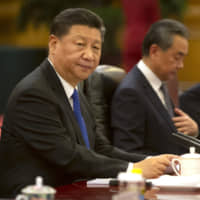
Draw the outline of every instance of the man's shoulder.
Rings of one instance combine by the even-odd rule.
[[[47,79],[45,74],[42,69],[43,65],[41,63],[41,65],[37,67],[30,73],[20,80],[16,85],[12,91],[10,96],[9,99],[20,96],[24,94],[31,94],[36,93],[40,95],[46,94],[49,90],[47,89],[50,87]]]
[[[187,90],[184,91],[181,95],[181,97],[185,98],[183,97],[188,96],[195,96],[200,97],[200,83],[197,84],[193,86]]]
[[[45,85],[45,82],[47,82],[48,75],[48,71],[49,72],[53,71],[53,69],[51,69],[49,62],[46,60],[45,60],[31,72],[24,77],[16,84],[16,88],[24,88],[22,89],[38,87],[41,88]]]
[[[27,75],[23,78],[17,83],[15,88],[18,90],[21,89],[21,90],[25,90],[29,88],[30,90],[30,88],[34,88],[35,86],[41,84],[39,85],[43,85],[41,83],[43,80],[44,79],[42,74],[41,71],[40,67],[37,67],[36,69],[29,74]]]
[[[142,74],[137,67],[138,66],[134,66],[134,68],[130,71],[128,73],[125,77],[121,82],[118,88],[121,89],[127,88],[128,89],[136,89],[141,87],[143,80],[143,76]]]

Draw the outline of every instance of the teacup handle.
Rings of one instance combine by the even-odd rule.
[[[179,160],[177,159],[172,159],[172,160],[171,164],[172,168],[176,174],[176,175],[181,176],[180,172],[181,168],[181,165]],[[179,169],[177,169],[177,164],[179,167]]]
[[[16,196],[15,200],[28,200],[28,197],[26,195],[20,194]]]

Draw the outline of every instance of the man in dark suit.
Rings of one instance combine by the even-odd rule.
[[[0,197],[6,197],[19,193],[22,188],[27,185],[33,184],[36,176],[42,176],[46,185],[58,186],[82,179],[88,179],[98,177],[115,177],[121,171],[125,171],[134,166],[142,169],[144,177],[156,177],[162,174],[174,156],[172,155],[164,155],[143,160],[145,156],[141,154],[130,154],[111,146],[103,136],[95,132],[95,123],[89,106],[81,91],[77,94],[77,84],[82,80],[86,79],[92,73],[99,63],[101,52],[103,37],[105,29],[102,20],[96,15],[90,11],[76,8],[78,9],[68,9],[63,11],[55,17],[50,31],[49,46],[49,57],[40,66],[18,83],[10,96],[5,114],[0,145]]]
[[[200,127],[200,84],[198,83],[182,93],[179,98],[180,108],[196,121],[198,123],[198,127]]]
[[[183,60],[188,51],[188,32],[185,26],[179,22],[174,20],[165,19],[157,22],[152,25],[145,37],[143,44],[142,54],[143,54],[142,60],[129,72],[119,86],[114,95],[112,105],[112,117],[113,139],[114,145],[129,152],[138,152],[152,155],[164,153],[175,153],[180,154],[188,150],[183,148],[176,144],[171,134],[177,131],[190,135],[197,136],[198,134],[198,127],[195,121],[191,119],[188,115],[181,110],[177,108],[174,109],[166,88],[164,82],[176,76],[178,70],[183,67]]]

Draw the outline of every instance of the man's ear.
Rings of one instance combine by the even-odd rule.
[[[159,56],[161,48],[156,44],[152,44],[150,47],[149,52],[149,56],[153,59],[157,58]]]
[[[55,51],[57,46],[58,40],[58,38],[54,35],[53,34],[49,36],[49,45],[48,43],[49,48],[49,52],[50,54],[54,54]]]

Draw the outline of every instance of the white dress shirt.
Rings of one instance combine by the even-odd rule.
[[[165,101],[164,98],[163,93],[160,89],[160,88],[162,84],[162,82],[150,68],[149,68],[141,59],[137,65],[139,69],[145,77],[157,95],[165,107],[166,107]]]

